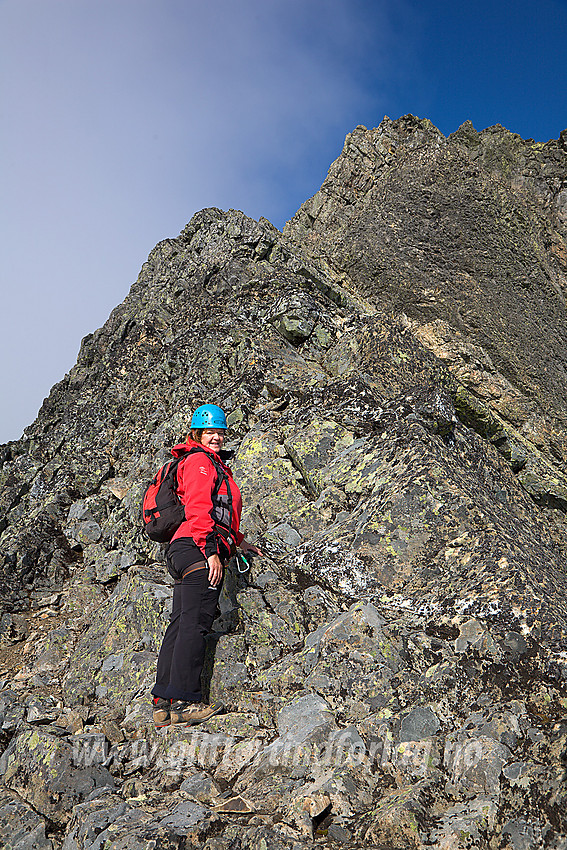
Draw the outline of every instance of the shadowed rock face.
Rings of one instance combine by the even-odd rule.
[[[478,134],[468,123],[446,140],[430,123],[408,116],[350,134],[320,191],[303,206],[281,234],[266,221],[209,208],[196,215],[177,238],[155,247],[127,297],[102,328],[84,340],[76,366],[52,392],[22,440],[2,447],[0,679],[0,837],[9,848],[141,847],[269,848],[328,847],[562,847],[566,839],[567,656],[565,322],[567,180],[565,136],[540,146],[495,127]],[[246,574],[230,567],[207,657],[207,688],[230,709],[200,728],[154,731],[148,697],[172,593],[159,546],[143,539],[137,514],[144,485],[187,429],[192,409],[208,400],[230,411],[232,467],[244,495],[243,531],[267,552]]]
[[[564,252],[567,229],[567,191],[565,184],[567,137],[543,145],[523,140],[498,126],[477,134],[469,122],[446,140],[432,125],[409,116],[397,122],[384,121],[378,129],[357,128],[348,138],[343,151],[320,190],[286,226],[285,233],[318,258],[322,257],[350,276],[359,291],[384,308],[404,313],[421,324],[437,321],[447,322],[463,338],[484,348],[502,375],[565,423],[565,382],[567,257]]]

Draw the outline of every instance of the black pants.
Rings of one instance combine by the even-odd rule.
[[[202,702],[201,680],[206,644],[205,639],[211,628],[215,615],[222,582],[215,589],[209,585],[209,570],[205,568],[191,572],[174,585],[173,606],[170,622],[164,636],[157,663],[157,677],[152,693],[155,697],[193,702]]]

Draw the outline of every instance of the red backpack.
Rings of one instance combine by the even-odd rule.
[[[143,530],[151,540],[162,543],[168,543],[185,518],[185,510],[177,494],[177,469],[180,462],[190,454],[203,451],[213,463],[217,472],[217,478],[213,492],[213,499],[218,493],[223,481],[227,477],[224,471],[209,453],[194,446],[182,455],[164,464],[158,471],[147,487],[144,493],[141,510]]]

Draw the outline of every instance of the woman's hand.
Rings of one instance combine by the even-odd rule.
[[[212,587],[217,587],[222,579],[223,571],[223,566],[218,554],[213,554],[207,558],[209,573],[209,582]]]
[[[242,553],[245,555],[248,553],[253,553],[263,557],[263,554],[259,548],[254,545],[243,539],[239,547]]]

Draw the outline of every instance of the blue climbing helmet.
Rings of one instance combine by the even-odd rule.
[[[206,404],[197,408],[193,414],[190,425],[191,429],[221,428],[225,429],[228,427],[225,413],[221,408],[213,404]]]

